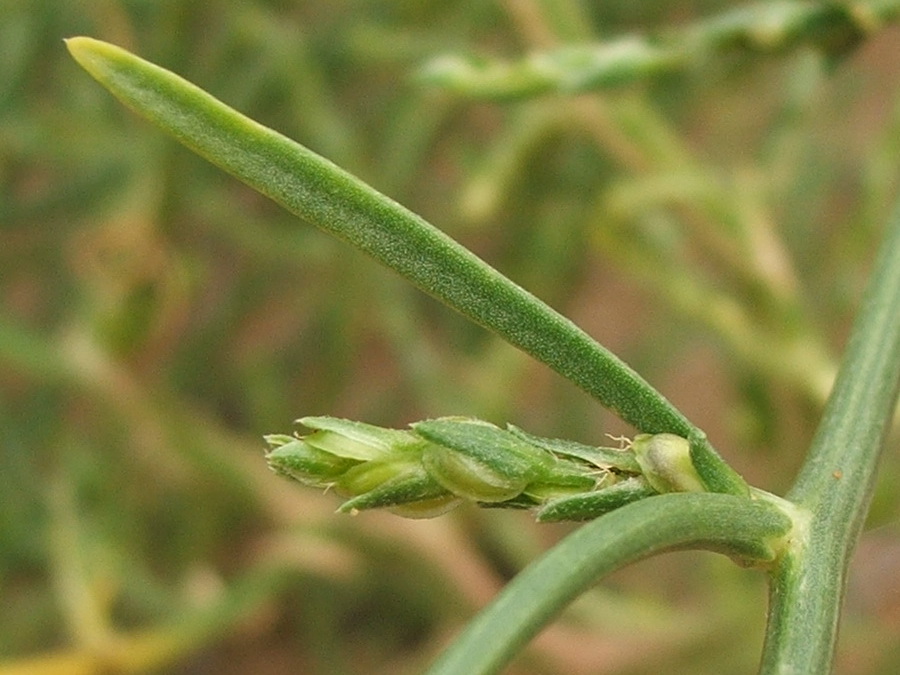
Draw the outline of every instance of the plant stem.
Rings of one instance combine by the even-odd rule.
[[[834,387],[808,457],[788,498],[809,513],[808,528],[795,541],[772,573],[770,617],[762,664],[762,673],[827,673],[831,665],[848,564],[867,512],[879,458],[900,390],[900,203],[890,224]]]
[[[743,556],[756,562],[766,562],[776,555],[768,544],[782,537],[792,524],[787,515],[769,502],[709,493],[678,493],[648,498],[622,507],[579,528],[514,578],[490,605],[470,623],[461,635],[429,671],[428,675],[486,675],[497,672],[542,628],[572,600],[603,575],[639,559],[674,548],[703,548]]]

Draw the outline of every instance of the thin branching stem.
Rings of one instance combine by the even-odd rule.
[[[762,564],[777,552],[766,543],[774,543],[788,531],[792,522],[784,513],[766,501],[753,501],[728,495],[682,493],[657,496],[625,506],[589,523],[572,533],[510,582],[494,602],[468,625],[463,633],[429,671],[427,675],[486,675],[497,672],[544,626],[565,606],[603,575],[639,559],[673,548],[705,548],[740,556],[749,555],[748,560]]]

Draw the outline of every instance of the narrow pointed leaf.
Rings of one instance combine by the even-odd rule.
[[[68,39],[70,53],[84,68],[119,99],[201,155],[309,222],[351,243],[410,280],[414,284],[541,361],[575,383],[640,431],[649,433],[670,432],[683,436],[713,452],[703,434],[645,380],[567,319],[505,277],[418,216],[301,145],[235,111],[191,83],[116,46],[86,37]]]

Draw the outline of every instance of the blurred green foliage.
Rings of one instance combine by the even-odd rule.
[[[287,215],[127,113],[69,59],[61,39],[83,33],[119,44],[196,82],[234,107],[308,145],[430,220],[584,327],[668,394],[755,485],[776,491],[789,484],[817,418],[886,213],[898,187],[900,35],[895,28],[875,34],[835,67],[807,49],[775,58],[735,53],[689,70],[600,94],[505,103],[472,102],[415,81],[420,66],[442,52],[514,57],[531,50],[689,24],[737,3],[554,2],[549,0],[236,2],[0,0],[0,631],[0,673],[205,672],[411,673],[421,670],[473,610],[567,528],[533,524],[528,514],[464,511],[434,521],[402,521],[385,514],[337,516],[334,495],[308,494],[273,476],[264,465],[262,436],[302,415],[331,414],[396,427],[427,416],[466,414],[601,445],[604,433],[630,433],[572,386],[429,300],[359,254]],[[751,672],[762,633],[763,580],[708,555],[678,553],[622,571],[580,601],[515,666],[516,673]],[[839,673],[892,673],[899,667],[900,603],[893,577],[876,571],[898,565],[897,452],[891,452],[853,578]]]

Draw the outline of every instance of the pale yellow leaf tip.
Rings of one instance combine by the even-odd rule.
[[[121,54],[124,50],[109,43],[85,36],[80,36],[65,39],[64,42],[68,50],[77,63],[94,76],[98,77],[103,63],[116,55]]]
[[[80,63],[90,52],[95,50],[97,46],[104,43],[96,39],[84,36],[79,36],[64,39],[65,45],[74,58]]]

